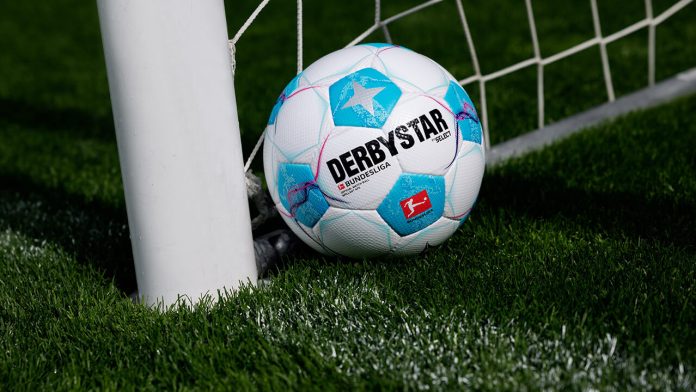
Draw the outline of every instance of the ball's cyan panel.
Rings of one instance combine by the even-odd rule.
[[[445,199],[445,182],[442,176],[415,174],[403,174],[377,209],[379,214],[390,227],[401,236],[405,236],[414,233],[427,227],[441,217],[444,209]]]
[[[279,165],[278,180],[278,188],[280,200],[283,205],[290,215],[306,226],[313,227],[326,211],[329,206],[321,191],[314,181],[314,176],[308,164],[301,164],[283,163]]]
[[[286,100],[298,87],[301,76],[302,78],[302,73],[300,73],[291,80],[277,99],[269,118],[268,124],[275,124],[276,119],[279,111],[281,107]]]
[[[477,114],[472,101],[466,92],[457,82],[451,81],[444,98],[449,105],[456,117],[459,127],[461,136],[464,141],[469,141],[480,144],[482,143],[482,130],[479,118]]]
[[[331,108],[335,126],[349,126],[375,128],[381,128],[394,108],[401,95],[401,91],[387,76],[372,68],[365,68],[345,76],[334,83],[329,87]]]
[[[276,206],[282,218],[295,235],[296,235],[305,243],[315,250],[323,254],[330,255],[334,255],[336,254],[323,246],[320,240],[315,233],[313,228],[308,227],[291,217],[290,214],[280,202]]]
[[[372,47],[380,49],[384,48],[401,47],[399,46],[387,43],[364,43],[364,44],[357,45],[360,46]]]

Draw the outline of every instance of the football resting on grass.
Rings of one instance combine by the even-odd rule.
[[[366,44],[336,51],[318,60],[299,74],[286,86],[272,110],[265,133],[264,162],[265,175],[273,201],[288,226],[308,245],[324,254],[363,257],[392,253],[401,255],[417,253],[429,246],[437,245],[448,239],[468,217],[479,191],[485,166],[482,128],[472,101],[454,77],[431,59],[402,47],[389,44]]]

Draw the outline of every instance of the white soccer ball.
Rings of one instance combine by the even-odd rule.
[[[386,254],[411,254],[441,243],[451,236],[468,216],[478,195],[485,165],[481,126],[472,101],[464,90],[449,73],[431,59],[402,47],[388,44],[364,44],[334,52],[318,60],[293,79],[283,91],[272,110],[265,133],[264,166],[268,188],[279,212],[290,228],[311,247],[325,254],[364,257]]]

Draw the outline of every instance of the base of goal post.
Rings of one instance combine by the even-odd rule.
[[[689,94],[696,93],[696,67],[654,85],[629,94],[581,113],[572,116],[543,128],[525,134],[493,146],[486,154],[488,166],[496,165],[508,159],[521,156],[525,154],[542,148],[576,133],[633,111],[650,108]]]
[[[293,250],[298,244],[300,240],[288,229],[277,229],[254,239],[254,247],[256,263],[258,274],[257,287],[261,288],[270,285],[271,279],[267,276],[269,272],[275,269],[280,262],[282,257]],[[141,302],[141,296],[137,290],[127,296],[135,303]],[[166,306],[173,304],[163,304]]]
[[[174,304],[182,297],[192,305],[205,296],[215,301],[219,292],[236,289],[240,284],[256,284],[257,276],[238,122],[223,0],[196,1],[182,0],[97,0],[120,159],[139,297],[144,303],[161,308]]]

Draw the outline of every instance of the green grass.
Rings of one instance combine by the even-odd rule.
[[[289,259],[263,289],[242,291],[207,310],[202,308],[159,314],[132,303],[125,297],[121,270],[130,268],[124,213],[65,193],[47,194],[37,187],[15,182],[0,191],[0,341],[0,381],[11,389],[108,387],[118,389],[191,387],[300,388],[316,385],[339,388],[372,387],[392,388],[452,385],[491,389],[544,388],[693,388],[696,347],[696,247],[694,243],[696,212],[696,163],[692,149],[696,142],[696,125],[692,122],[696,96],[635,115],[574,137],[553,147],[487,172],[479,203],[471,219],[446,245],[417,258],[345,262],[323,259],[308,253]],[[73,169],[63,182],[79,183],[84,173]],[[105,166],[100,176],[117,179]]]
[[[320,258],[306,250],[286,260],[265,288],[243,290],[210,307],[160,314],[130,302],[127,296],[135,287],[127,223],[94,3],[73,0],[6,2],[1,5],[0,34],[5,37],[0,55],[0,389],[221,389],[402,388],[457,386],[478,389],[694,389],[696,381],[696,205],[696,96],[629,116],[487,172],[477,207],[464,227],[444,245],[420,257],[352,262]],[[293,10],[292,2],[273,2],[240,43],[237,83],[245,145],[253,143],[278,92],[294,72],[293,18],[281,17]],[[465,1],[485,72],[492,71],[531,54],[522,4],[498,0],[472,5]],[[392,33],[402,43],[436,58],[460,77],[470,72],[462,39],[440,39],[460,32],[449,2],[394,25]],[[548,69],[549,119],[553,120],[604,100],[598,52],[592,49]],[[306,1],[306,63],[350,40],[370,23],[369,3],[349,2],[340,7],[322,7]],[[519,74],[491,84],[489,100],[495,142],[534,127],[534,82]],[[586,39],[592,30],[585,2],[535,2],[543,53],[548,54]],[[663,78],[693,65],[696,27],[693,23],[694,5],[658,29],[658,77]],[[620,95],[645,84],[645,33],[609,48]],[[599,2],[608,33],[640,17],[641,6]],[[233,30],[253,8],[256,1],[246,1],[229,21]],[[410,2],[386,2],[387,16],[405,8]],[[360,16],[349,20],[339,16],[350,7]],[[669,4],[656,1],[657,12]],[[506,5],[506,20],[497,14]]]

